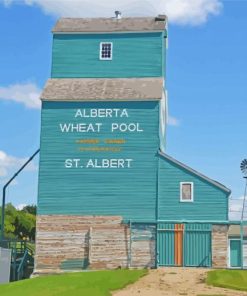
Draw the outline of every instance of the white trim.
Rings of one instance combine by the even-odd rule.
[[[104,61],[105,60],[107,61],[108,59],[108,61],[113,59],[113,42],[103,41],[104,42],[100,42],[99,58],[99,59]],[[102,45],[105,44],[110,44],[111,46],[111,57],[109,58],[102,58],[101,53],[102,55]]]
[[[231,264],[231,257],[230,250],[231,252],[230,245],[230,241],[236,240],[234,241],[240,241],[240,249],[241,247],[240,252],[241,252],[240,256],[242,256],[243,251],[242,250],[243,246],[241,246],[241,239],[235,238],[228,238],[228,253],[227,251],[228,255],[228,268],[233,269],[241,269],[241,265],[240,267],[232,267]]]
[[[166,22],[166,28],[165,26],[166,32],[166,36],[165,40],[166,50],[170,49],[169,48],[169,44],[168,35],[169,35],[168,30],[168,22]]]
[[[229,194],[228,197],[231,193],[231,190],[227,188],[223,185],[209,178],[193,169],[177,160],[173,158],[167,154],[161,151],[157,152],[166,159],[172,162],[190,172],[195,175],[196,175],[201,178],[212,184],[217,187],[221,189]]]
[[[161,33],[165,31],[163,30],[150,30],[146,31],[111,31],[99,32],[95,31],[89,32],[77,31],[79,32],[69,31],[64,32],[60,31],[52,31],[52,33],[53,35],[58,34],[66,35],[67,34],[76,34],[84,35],[93,34],[121,34],[134,33],[132,34],[141,33]]]
[[[194,202],[194,183],[192,182],[180,182],[180,202]],[[191,186],[191,199],[189,200],[183,200],[182,195],[182,188],[184,184],[190,184]]]

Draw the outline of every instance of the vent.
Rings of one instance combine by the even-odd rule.
[[[121,19],[122,17],[122,13],[119,11],[115,11],[115,15],[116,19]]]
[[[166,21],[166,17],[167,19],[166,15],[157,15],[159,16],[155,17],[155,21],[164,21],[162,22]]]

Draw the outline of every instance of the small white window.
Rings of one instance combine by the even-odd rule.
[[[194,197],[193,196],[193,182],[181,182],[180,185],[180,201],[183,202],[193,202]]]
[[[112,52],[113,44],[110,42],[101,42],[100,45],[100,60],[112,60]]]

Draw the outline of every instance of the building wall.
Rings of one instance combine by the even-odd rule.
[[[212,232],[212,266],[215,268],[227,268],[228,254],[228,225],[213,225]]]
[[[212,233],[211,230],[211,224],[204,224],[188,223],[184,228],[184,232],[181,233],[181,263],[177,262],[178,258],[176,254],[176,235],[175,224],[163,223],[159,223],[157,231],[156,224],[135,223],[133,224],[123,224],[122,217],[118,216],[83,216],[61,215],[37,215],[37,222],[36,252],[35,265],[35,273],[57,273],[69,271],[79,271],[85,269],[141,268],[146,267],[152,268],[156,266],[183,266],[227,268],[227,239],[228,225],[212,225]],[[158,243],[156,251],[156,234],[158,230]],[[158,254],[158,260],[156,263],[156,254]]]
[[[52,78],[87,78],[91,77],[95,78],[100,77],[106,78],[135,77],[163,77],[165,64],[164,33],[160,33],[138,33],[98,34],[55,34],[53,38],[52,63]],[[103,61],[99,59],[99,50],[100,42],[113,42],[113,59],[110,61]]]
[[[196,175],[170,161],[160,156],[159,161],[159,184],[158,193],[159,197],[158,204],[158,218],[166,220],[183,220],[228,221],[228,194],[219,188]],[[180,202],[180,182],[194,182],[194,202]]]
[[[148,224],[142,223],[144,224],[131,224],[131,244],[130,251],[131,249],[130,259],[131,257],[130,265],[131,267],[142,268],[147,267],[151,268],[156,266],[156,224]]]
[[[60,272],[66,270],[78,270],[90,268],[115,268],[119,266],[127,267],[128,249],[128,240],[129,232],[125,225],[121,225],[121,217],[105,217],[53,215],[42,215],[37,217],[36,257],[35,264],[35,272],[42,273],[52,271]]]
[[[136,267],[155,267],[155,226],[143,225],[134,225],[131,229],[132,240],[130,240],[130,225],[122,224],[122,217],[118,216],[88,216],[44,215],[37,215],[37,222],[36,252],[35,261],[35,273],[49,273],[80,270],[85,269],[106,269]]]
[[[157,153],[159,146],[159,102],[126,102],[82,103],[43,102],[42,115],[41,142],[38,200],[38,215],[54,214],[67,215],[116,215],[121,216],[125,219],[140,219],[155,220],[156,216],[157,166],[158,162]],[[112,109],[116,108],[127,109],[128,117],[108,118],[104,117],[84,118],[74,116],[79,108],[83,108],[88,112],[93,109],[107,108]],[[90,131],[86,133],[74,132],[61,132],[60,125],[66,123],[84,123],[88,124],[102,123],[101,132],[94,132]],[[89,161],[101,163],[103,159],[109,160],[128,159],[132,160],[130,168],[125,162],[125,167],[109,168],[86,167]],[[111,132],[111,123],[139,124],[139,132]],[[67,159],[80,159],[78,168],[73,161],[73,167],[65,167]],[[106,139],[124,140],[124,144],[105,144]],[[87,139],[101,141],[96,144],[80,143]],[[120,151],[100,151],[104,149],[120,149]]]

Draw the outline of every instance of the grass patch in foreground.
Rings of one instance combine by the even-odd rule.
[[[219,287],[232,289],[244,291],[247,291],[247,271],[243,270],[216,270],[212,271],[208,271],[207,277],[206,284],[211,285]]]
[[[147,273],[147,270],[112,270],[110,271],[80,272],[81,273],[69,273],[60,275],[46,276],[21,281],[8,284],[0,285],[0,295],[3,296],[75,296],[109,296],[111,291],[123,288],[123,287],[134,282]]]

